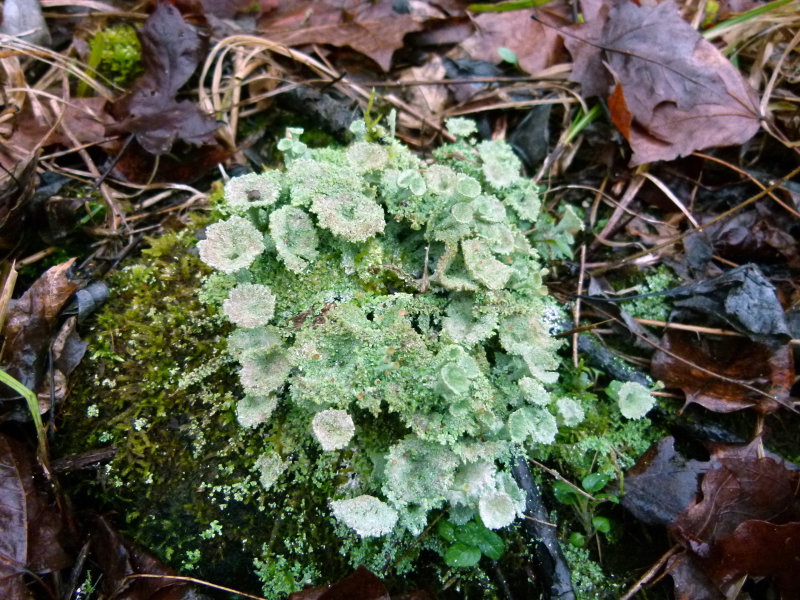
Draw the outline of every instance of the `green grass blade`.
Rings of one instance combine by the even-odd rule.
[[[5,384],[19,394],[25,399],[36,429],[40,457],[44,458],[46,455],[46,442],[45,433],[38,402],[35,394],[16,379],[4,371],[0,369],[0,382]]]

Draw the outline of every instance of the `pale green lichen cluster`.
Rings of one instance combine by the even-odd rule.
[[[280,181],[280,194],[266,207],[252,194],[253,207],[232,209],[221,188],[212,195],[212,220],[237,215],[251,224],[264,248],[245,269],[209,274],[199,296],[196,287],[207,272],[194,251],[195,227],[148,241],[153,246],[111,277],[111,303],[90,323],[90,348],[64,410],[59,440],[67,454],[111,443],[117,448],[113,463],[86,477],[90,495],[118,514],[122,531],[171,564],[194,575],[257,593],[278,600],[303,586],[333,581],[360,563],[385,576],[389,587],[416,588],[420,581],[437,582],[465,596],[492,598],[502,594],[488,573],[489,562],[467,568],[447,559],[450,541],[433,528],[413,537],[407,524],[437,521],[466,532],[504,523],[523,500],[504,460],[517,448],[552,466],[573,482],[595,471],[614,477],[661,435],[646,420],[624,419],[614,396],[597,395],[589,369],[573,369],[570,359],[543,368],[525,342],[525,321],[512,322],[509,317],[528,302],[537,319],[535,333],[549,339],[567,314],[551,299],[520,287],[492,291],[476,281],[477,291],[452,291],[433,281],[446,244],[429,239],[419,206],[374,193],[384,211],[384,232],[364,242],[344,242],[317,223],[318,216],[289,202],[285,171],[268,171],[268,179]],[[438,149],[435,164],[416,163],[425,186],[471,177],[505,206],[509,230],[524,230],[532,241],[559,237],[546,216],[526,221],[518,203],[531,184],[524,179],[502,192],[486,185],[477,146],[463,141]],[[394,144],[359,140],[346,149],[309,150],[315,164],[358,160],[363,177],[413,163],[407,153],[395,154]],[[288,268],[269,229],[270,218],[286,206],[305,213],[314,244],[283,242],[296,250],[313,248],[299,274]],[[245,284],[267,286],[266,302],[252,310],[272,316],[266,325],[234,328],[223,306],[233,290]],[[553,444],[536,443],[532,434],[517,445],[510,437],[511,415],[524,408],[539,408],[553,415],[559,431]],[[503,426],[480,437],[453,426],[454,421],[484,432],[483,421],[464,418],[473,403],[500,416]],[[267,393],[238,389],[245,364],[261,387],[273,385],[259,365],[275,366],[277,386]],[[503,560],[516,561],[524,544],[513,533],[518,522],[499,532],[507,547]],[[617,597],[604,582],[583,597]],[[316,415],[349,415],[332,423],[314,429]],[[324,437],[339,433],[338,449],[324,450]],[[502,323],[523,327],[520,336],[499,332]],[[538,211],[538,196],[526,195],[525,208]],[[568,528],[569,514],[550,519]],[[419,189],[419,180],[409,175],[407,188]],[[468,202],[459,216],[478,213]],[[539,483],[547,496],[549,479],[544,475]],[[435,195],[447,195],[448,185],[439,185]],[[423,269],[428,245],[428,284]]]
[[[471,142],[472,122],[452,119],[448,126],[459,141],[439,148],[434,165],[419,159],[384,130],[354,123],[355,142],[345,148],[310,149],[298,139],[301,131],[293,128],[277,146],[284,152],[286,169],[232,179],[225,190],[227,219],[211,226],[199,246],[201,259],[223,273],[210,277],[203,296],[222,300],[223,311],[238,327],[229,338],[230,351],[240,364],[240,379],[247,395],[237,406],[237,417],[246,428],[268,420],[278,406],[287,412],[285,423],[324,453],[347,452],[341,468],[346,480],[329,498],[332,517],[364,538],[423,532],[431,510],[448,509],[451,522],[465,523],[478,517],[492,530],[510,525],[524,510],[524,496],[508,472],[508,462],[538,444],[552,444],[560,427],[575,427],[584,419],[584,408],[577,399],[558,393],[558,343],[551,335],[550,312],[540,256],[525,234],[540,226],[538,188],[520,174],[521,164],[504,141]],[[273,486],[290,463],[293,449],[278,441],[257,463],[265,489]],[[567,235],[581,225],[571,210],[557,223],[549,223],[546,236]]]

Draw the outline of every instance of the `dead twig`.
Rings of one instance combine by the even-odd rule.
[[[618,261],[612,264],[603,266],[591,271],[591,275],[596,276],[606,272],[626,265],[640,258],[645,257],[665,248],[669,247],[682,240],[692,234],[705,229],[719,222],[723,221],[747,206],[748,206],[767,196],[771,192],[783,186],[799,174],[800,174],[800,165],[785,176],[776,182],[770,185],[758,193],[745,200],[736,206],[722,213],[713,219],[687,231],[673,238],[648,249],[639,252]]]
[[[669,549],[666,553],[662,555],[650,569],[638,580],[634,584],[619,600],[629,600],[635,596],[642,588],[655,578],[656,574],[661,570],[662,570],[669,558],[679,552],[682,548],[680,545],[676,544]]]

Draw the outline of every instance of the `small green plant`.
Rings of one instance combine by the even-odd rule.
[[[11,375],[0,369],[0,382],[4,384],[19,394],[25,401],[37,434],[39,456],[41,460],[47,461],[47,447],[45,433],[38,401],[35,393],[25,386]]]
[[[90,70],[96,72],[120,88],[125,89],[143,70],[141,59],[141,46],[135,28],[126,24],[119,24],[101,30],[93,36],[89,41],[90,54],[87,62]],[[88,85],[81,81],[78,88],[78,96],[83,97],[88,93]]]
[[[448,520],[439,521],[437,525],[437,533],[443,540],[449,544],[444,554],[444,561],[448,566],[465,568],[475,566],[483,555],[495,561],[501,557],[505,549],[505,545],[501,537],[489,529],[477,519],[460,525]]]
[[[514,51],[506,47],[499,47],[497,51],[501,59],[505,62],[509,64],[518,68],[520,67],[519,63],[519,59]]]
[[[97,589],[98,580],[94,579],[91,570],[87,570],[83,581],[75,592],[74,598],[77,600],[89,600],[94,596]]]
[[[602,503],[607,502],[619,503],[618,495],[611,493],[598,493],[605,488],[610,479],[610,475],[603,473],[591,473],[583,478],[581,482],[582,491],[574,486],[564,481],[556,481],[553,485],[553,493],[558,502],[572,507],[579,522],[583,528],[583,532],[573,531],[569,537],[569,543],[580,548],[585,547],[586,541],[598,533],[609,534],[612,529],[612,522],[606,517],[595,514],[597,509]]]

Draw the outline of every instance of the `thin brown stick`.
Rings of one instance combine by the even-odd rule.
[[[526,514],[522,516],[527,519],[544,525],[553,527],[557,527],[557,524],[548,522],[543,520],[537,519]]]
[[[723,329],[669,322],[639,318],[634,318],[635,321],[641,324],[651,326],[662,327],[668,329],[673,329],[715,335],[737,337],[748,337],[738,332]],[[800,339],[791,339],[788,343],[794,345],[800,345]]]
[[[598,501],[595,497],[566,479],[557,472],[532,458],[528,458],[528,460],[540,468],[544,470],[556,479],[566,484],[572,488],[578,493],[593,501]]]
[[[698,152],[694,152],[693,155],[704,159],[712,161],[727,167],[745,177],[748,179],[762,190],[767,189],[758,179],[746,171],[728,162],[718,158]],[[800,213],[788,205],[775,195],[775,194],[771,192],[767,195],[771,198],[783,208],[792,214],[796,217],[800,218]]]
[[[581,255],[579,276],[577,288],[577,297],[574,310],[574,328],[577,329],[580,325],[580,320],[581,296],[583,292],[583,288],[585,269],[585,263],[586,249],[585,244],[581,244]],[[576,330],[572,337],[572,342],[573,364],[576,369],[579,367],[578,348],[578,334]]]
[[[590,246],[590,250],[596,249],[615,230],[620,219],[646,180],[642,174],[636,174],[631,180],[623,195],[608,221],[602,230],[596,237],[595,241]]]
[[[629,600],[635,596],[642,588],[645,585],[651,581],[655,576],[664,566],[668,560],[668,559],[681,550],[681,546],[677,544],[669,549],[666,553],[662,555],[654,565],[627,591],[619,600]]]
[[[215,584],[191,577],[183,576],[166,575],[158,574],[132,574],[125,577],[118,588],[119,590],[123,589],[128,580],[135,579],[160,579],[192,583],[233,594],[254,600],[268,600],[260,596],[253,595],[220,585]]]

